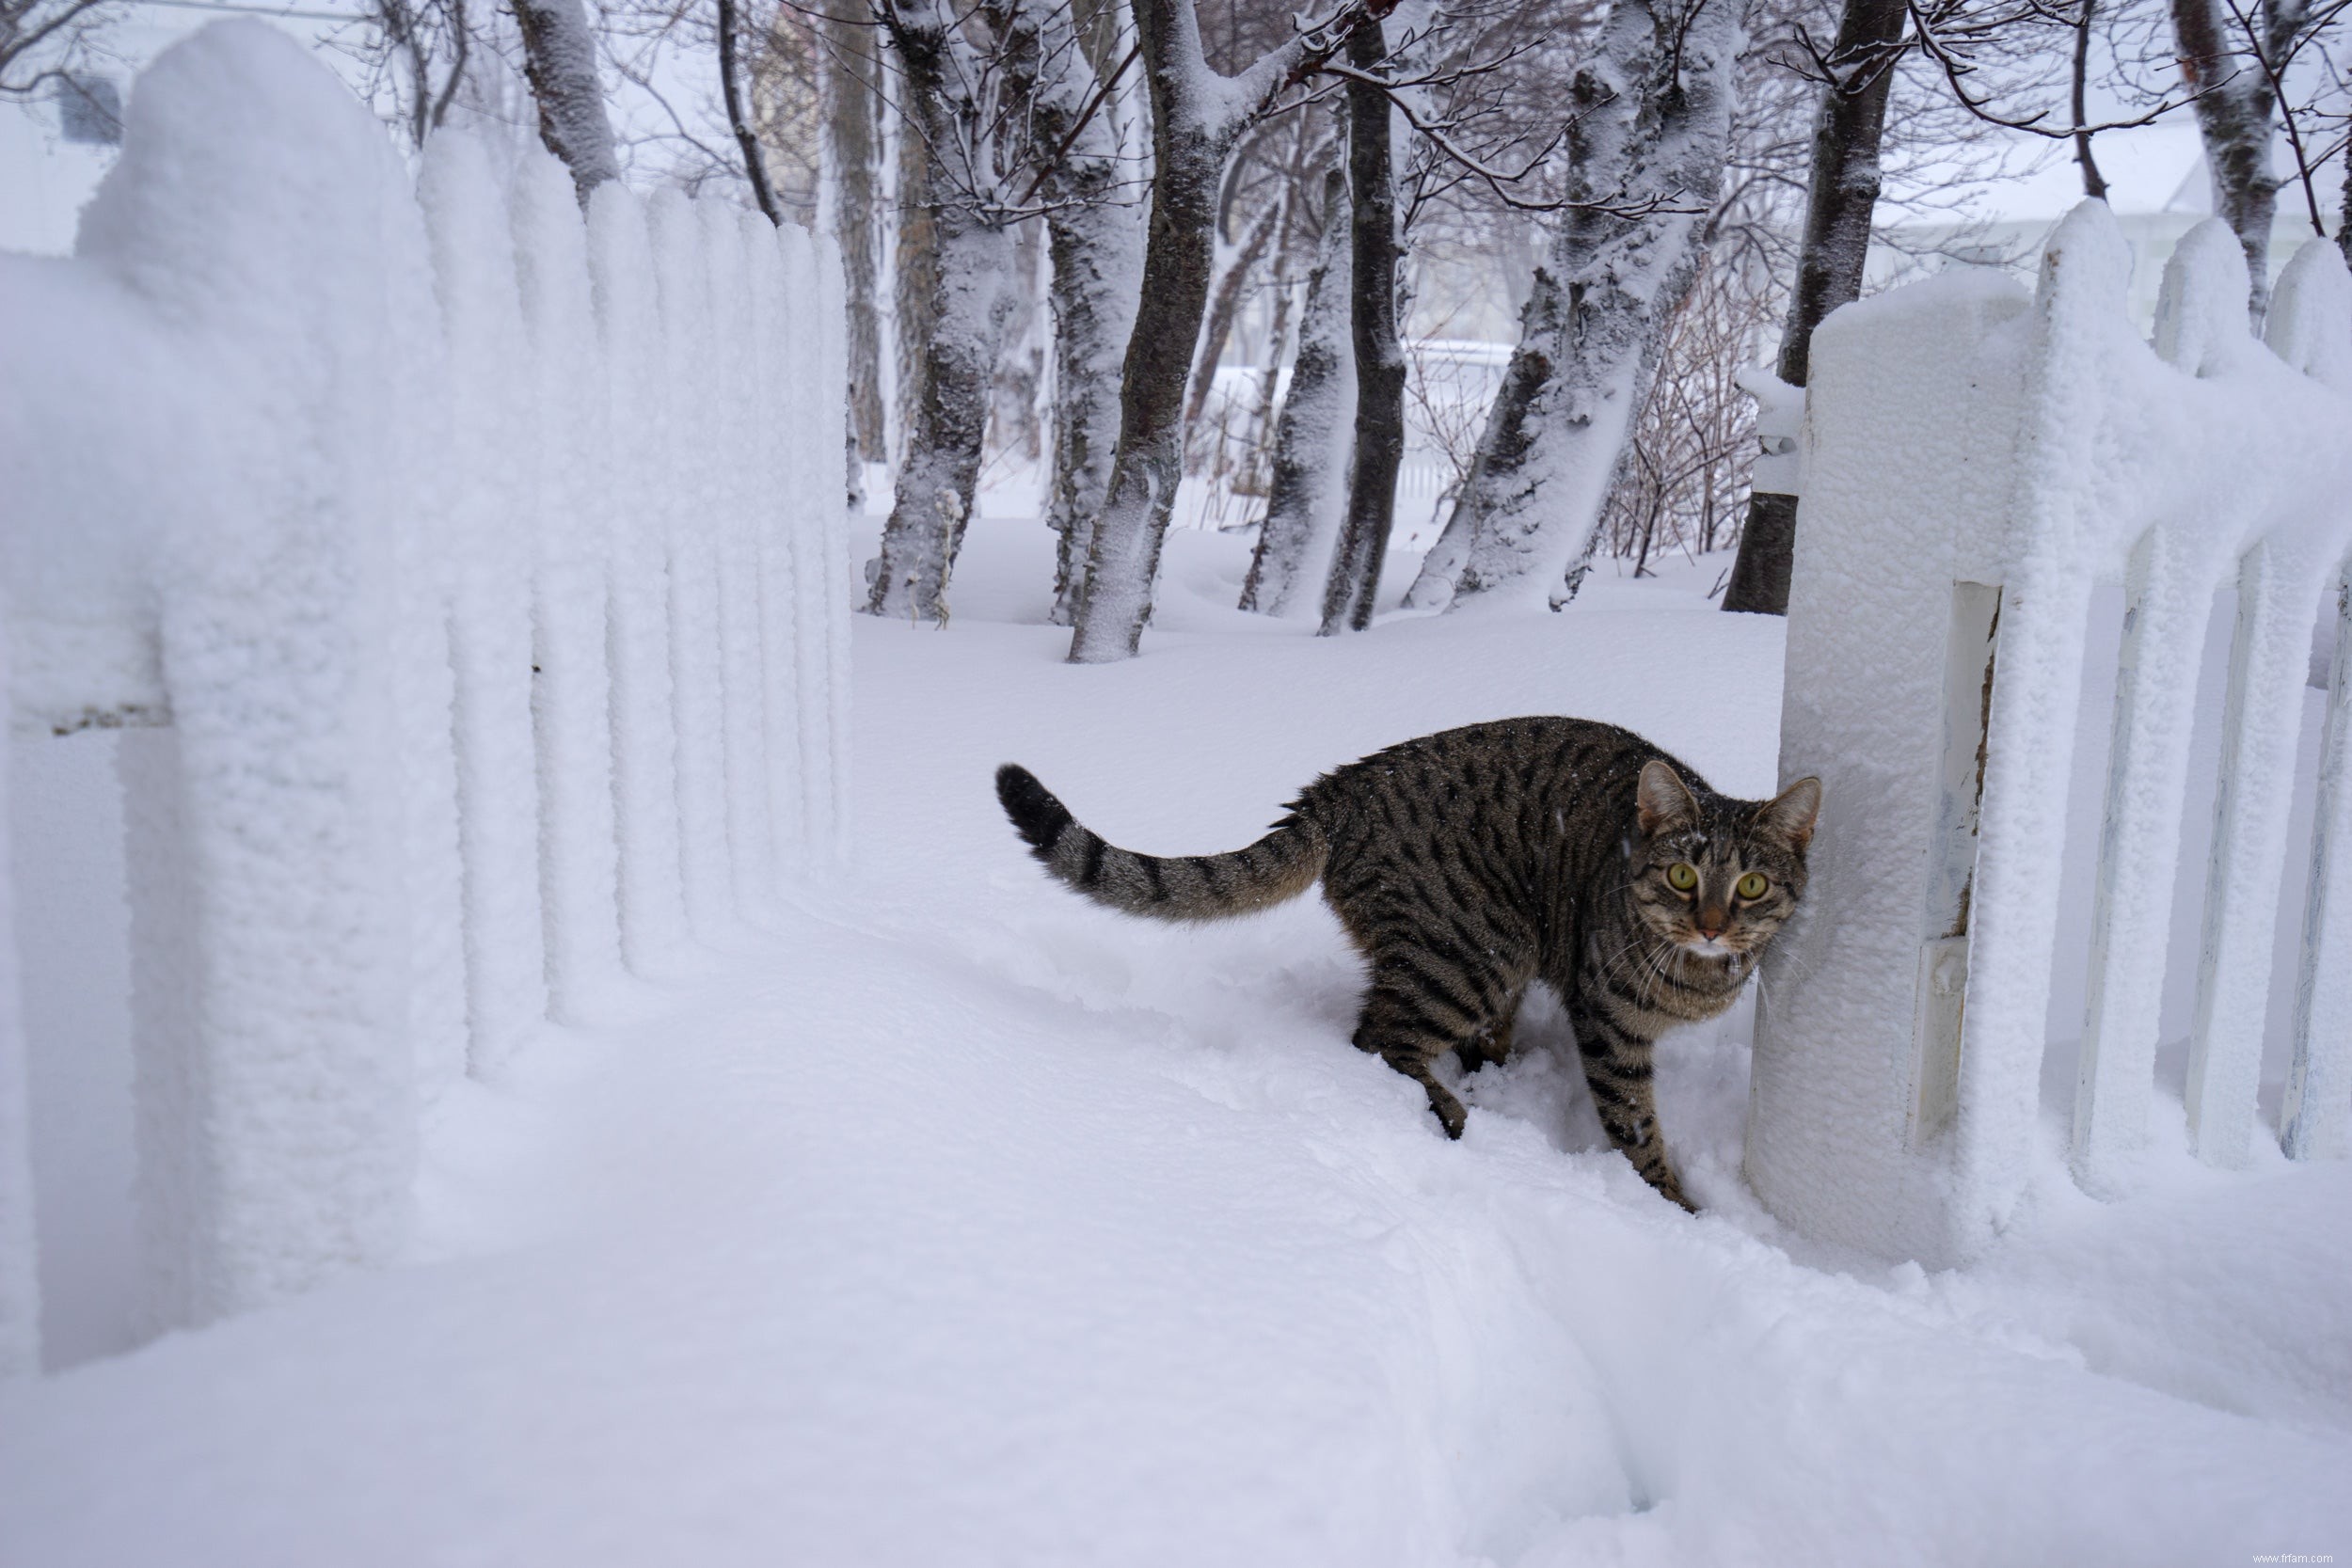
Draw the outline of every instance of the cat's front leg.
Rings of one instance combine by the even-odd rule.
[[[1586,1079],[1606,1134],[1658,1193],[1691,1212],[1697,1209],[1684,1192],[1660,1130],[1655,1103],[1652,1041],[1631,1034],[1601,1008],[1572,1002],[1569,1013]]]

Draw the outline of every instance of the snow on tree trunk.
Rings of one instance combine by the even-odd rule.
[[[526,72],[537,108],[542,141],[569,168],[580,201],[584,205],[595,187],[618,177],[617,155],[598,70],[597,47],[582,0],[514,0],[513,8],[524,47]]]
[[[1140,294],[1143,231],[1136,210],[1109,202],[1117,174],[1115,135],[1109,126],[1090,123],[1066,161],[1058,182],[1066,200],[1048,216],[1052,273],[1049,296],[1054,317],[1055,382],[1052,468],[1046,522],[1057,535],[1056,595],[1050,620],[1057,626],[1073,626],[1082,594],[1094,523],[1107,492],[1120,413],[1119,372]]]
[[[1356,375],[1353,458],[1350,465],[1347,506],[1323,599],[1320,635],[1369,627],[1393,520],[1396,485],[1405,436],[1404,400],[1406,370],[1400,336],[1398,300],[1402,260],[1391,159],[1391,110],[1385,91],[1361,80],[1351,80],[1346,88],[1351,261],[1351,332]],[[1377,22],[1357,28],[1347,42],[1348,62],[1362,73],[1375,71],[1387,49]]]
[[[1590,554],[1607,489],[1653,375],[1667,327],[1698,273],[1707,212],[1717,198],[1729,138],[1732,71],[1746,37],[1738,0],[1694,0],[1687,10],[1669,0],[1614,0],[1593,56],[1578,71],[1572,88],[1567,208],[1522,318],[1522,338],[1496,400],[1461,499],[1406,601],[1416,608],[1450,608],[1475,597],[1517,599],[1558,583],[1549,599],[1555,608],[1572,594]]]
[[[848,307],[851,461],[875,464],[887,461],[886,426],[882,392],[881,325],[877,292],[879,105],[874,85],[880,70],[865,7],[860,0],[831,0],[823,28],[826,148],[833,175],[833,231],[840,247]]]
[[[1042,207],[1048,262],[1047,299],[1053,319],[1052,445],[1045,519],[1057,537],[1053,625],[1071,625],[1082,592],[1088,544],[1107,483],[1117,427],[1119,362],[1140,288],[1141,228],[1137,209],[1122,198],[1123,167],[1119,135],[1083,23],[1066,6],[1010,2],[999,15],[1007,99],[1030,125],[1026,184],[1015,205]]]
[[[1337,167],[1325,175],[1321,240],[1308,283],[1297,353],[1276,427],[1267,510],[1238,608],[1279,616],[1299,613],[1316,605],[1315,589],[1325,582],[1344,504],[1354,400],[1357,393],[1350,319],[1352,239],[1346,180]]]
[[[879,554],[867,564],[869,614],[943,624],[948,613],[945,592],[973,506],[988,421],[990,391],[1012,304],[1013,235],[997,215],[981,211],[977,192],[949,192],[946,172],[931,167],[930,152],[984,141],[992,107],[974,96],[984,75],[975,61],[959,57],[963,43],[946,8],[935,5],[915,21],[894,22],[891,34],[904,80],[904,112],[914,119],[905,132],[926,192],[928,244],[901,279],[901,322],[919,328],[901,347],[914,353],[906,447]]]
[[[1087,581],[1069,656],[1073,662],[1107,662],[1135,656],[1150,616],[1157,564],[1182,472],[1183,410],[1192,359],[1212,277],[1215,216],[1224,164],[1239,135],[1284,87],[1336,51],[1363,18],[1386,16],[1395,0],[1363,0],[1313,32],[1301,32],[1232,78],[1218,76],[1205,62],[1193,0],[1137,0],[1136,15],[1152,112],[1153,182],[1140,303],[1124,362],[1120,438],[1108,489],[1090,546]]]
[[[1815,126],[1806,220],[1792,298],[1776,365],[1778,379],[1795,388],[1806,385],[1812,331],[1832,309],[1858,298],[1882,176],[1880,154],[1885,112],[1896,71],[1884,55],[1901,40],[1909,12],[1904,0],[1848,0],[1830,57],[1838,79],[1824,85]],[[1798,508],[1796,497],[1758,487],[1752,490],[1748,515],[1722,608],[1727,610],[1785,614]]]
[[[2271,161],[2275,93],[2261,63],[2234,45],[2228,32],[2233,19],[2222,0],[2170,0],[2177,52],[2187,85],[2197,92],[2194,106],[2210,176],[2216,214],[2228,223],[2246,253],[2249,277],[2249,309],[2253,325],[2259,329],[2266,311],[2269,290],[2267,254],[2279,184]],[[2254,14],[2276,26],[2277,5],[2265,4]]]

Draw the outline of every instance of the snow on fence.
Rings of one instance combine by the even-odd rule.
[[[2059,880],[2078,721],[2111,735],[2070,1157],[2079,1183],[2103,1196],[2129,1191],[2148,1143],[2169,924],[2181,862],[2198,679],[2216,594],[2234,588],[2235,604],[2185,1097],[2190,1148],[2214,1165],[2242,1165],[2250,1156],[2279,904],[2301,881],[2288,831],[2311,637],[2324,602],[2338,619],[2337,657],[2327,707],[2281,1139],[2292,1158],[2341,1152],[2352,1090],[2352,281],[2332,245],[2307,244],[2280,277],[2263,343],[2248,333],[2244,253],[2217,219],[2188,234],[2169,264],[2153,347],[2129,326],[2127,247],[2103,204],[2084,203],[2053,234],[2033,295],[1999,275],[1969,269],[1892,292],[1836,313],[1817,337],[1808,397],[1804,511],[1789,609],[1782,770],[1824,776],[1827,802],[1805,907],[1768,958],[1751,1105],[1746,1169],[1764,1200],[1802,1230],[1931,1263],[1964,1259],[1998,1232],[2024,1190],[2033,1145],[2055,966],[2083,961],[2059,930]],[[2091,597],[2120,582],[2126,610],[2110,716],[2083,711]]]
[[[584,219],[564,170],[535,149],[503,183],[481,143],[438,135],[413,182],[375,119],[288,38],[255,24],[227,23],[169,50],[139,83],[120,160],[91,205],[72,261],[0,257],[0,471],[8,475],[1,564],[17,736],[119,725],[129,873],[138,1188],[151,1323],[194,1323],[292,1292],[403,1245],[421,1105],[459,1075],[488,1073],[540,1020],[582,1018],[623,970],[659,968],[687,942],[771,908],[780,881],[843,854],[849,582],[837,268],[818,241],[720,204],[599,188]],[[23,1047],[12,989],[0,1008],[0,1367],[34,1357]]]

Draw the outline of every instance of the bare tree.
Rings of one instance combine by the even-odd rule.
[[[1831,310],[1859,296],[1883,177],[1881,150],[1886,110],[1908,19],[1907,0],[1846,0],[1836,37],[1827,51],[1812,50],[1812,66],[1821,85],[1813,139],[1811,176],[1802,248],[1775,370],[1780,381],[1800,388],[1807,382],[1811,333]],[[1725,610],[1781,614],[1786,612],[1798,509],[1793,496],[1758,489],[1751,494],[1740,551],[1723,599]]]
[[[887,461],[886,424],[882,396],[882,339],[878,292],[880,93],[873,24],[863,0],[827,0],[822,30],[825,149],[834,177],[833,228],[842,257],[846,297],[850,461],[853,467]],[[853,475],[853,485],[862,486],[862,475]]]
[[[1321,237],[1308,284],[1296,357],[1276,427],[1266,510],[1238,608],[1279,616],[1295,613],[1325,580],[1346,492],[1355,379],[1352,373],[1351,265],[1353,244],[1346,175],[1336,166],[1325,172],[1321,214]]]
[[[1206,61],[1194,0],[1136,0],[1136,19],[1153,122],[1153,182],[1141,297],[1125,360],[1120,436],[1107,494],[1091,542],[1085,595],[1076,617],[1070,657],[1074,662],[1104,662],[1135,656],[1149,615],[1158,560],[1182,472],[1183,411],[1194,350],[1211,281],[1216,210],[1224,166],[1240,135],[1291,88],[1340,50],[1354,26],[1392,10],[1397,0],[1346,0],[1326,20],[1260,55],[1236,75],[1220,77]]]
[[[1614,0],[1593,55],[1579,68],[1569,93],[1568,188],[1546,267],[1539,269],[1522,321],[1522,338],[1496,399],[1476,465],[1448,524],[1407,596],[1408,605],[1445,608],[1520,583],[1556,583],[1554,605],[1572,594],[1590,555],[1602,503],[1635,416],[1645,400],[1668,325],[1696,276],[1707,246],[1706,222],[1718,205],[1729,149],[1733,76],[1746,38],[1740,0]]]
[[[915,209],[929,231],[925,268],[902,268],[902,289],[913,291],[914,326],[900,341],[913,373],[905,449],[879,555],[868,565],[868,613],[944,624],[948,612],[944,594],[973,508],[986,432],[990,387],[1012,303],[1009,276],[1013,254],[1005,192],[1001,64],[946,0],[874,0],[898,71],[900,126],[910,150],[899,166],[923,187],[914,194],[901,183],[901,213]],[[901,255],[909,230],[902,219]]]
[[[49,87],[73,91],[73,72],[97,32],[121,14],[124,8],[114,0],[0,0],[0,97],[24,98]]]
[[[1053,439],[1046,519],[1057,539],[1053,625],[1073,625],[1082,600],[1093,529],[1107,492],[1120,410],[1118,369],[1141,291],[1142,215],[1109,111],[1112,94],[1135,55],[1114,55],[1118,38],[1110,7],[1102,7],[1094,25],[1056,6],[1023,10],[1025,28],[1012,39],[1017,94],[1030,107],[1035,146],[1042,150],[1025,198],[1041,204],[1047,231],[1054,362]]]

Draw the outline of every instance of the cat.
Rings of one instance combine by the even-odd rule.
[[[1016,830],[1053,876],[1099,903],[1132,913],[1180,921],[1224,919],[1286,901],[1317,883],[1371,970],[1354,1044],[1420,1083],[1448,1137],[1461,1136],[1466,1111],[1430,1069],[1450,1049],[1467,1070],[1508,1057],[1514,1016],[1528,984],[1540,979],[1564,1002],[1605,1132],[1658,1193],[1692,1210],[1656,1120],[1651,1048],[1667,1027],[1717,1016],[1730,1006],[1806,887],[1806,856],[1821,800],[1820,780],[1801,779],[1766,802],[1725,798],[1658,747],[1617,726],[1570,718],[1535,717],[1470,725],[1403,742],[1324,775],[1306,788],[1267,835],[1247,847],[1220,855],[1153,857],[1116,847],[1085,827],[1027,769],[1009,763],[996,773],[998,798]]]

